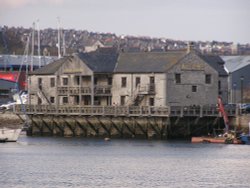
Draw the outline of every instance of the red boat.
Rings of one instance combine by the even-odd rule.
[[[235,138],[219,137],[192,137],[192,138],[191,142],[194,143],[212,143],[227,144],[242,144],[241,141]]]

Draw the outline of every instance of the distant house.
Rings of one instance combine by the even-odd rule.
[[[103,106],[116,105],[156,106],[163,106],[170,105],[175,106],[216,104],[218,95],[222,96],[224,101],[227,102],[227,81],[228,75],[224,68],[224,61],[218,56],[210,56],[202,55],[192,50],[188,51],[152,52],[136,52],[132,53],[124,52],[119,53],[105,49],[87,53],[82,53],[63,58],[29,74],[29,94],[30,104],[77,105],[99,105]]]
[[[86,53],[95,51],[99,48],[104,47],[103,43],[102,43],[99,41],[95,41],[94,43],[90,43],[84,47],[84,52],[88,52]]]
[[[225,62],[225,66],[229,74],[228,84],[229,88],[229,102],[232,103],[249,103],[250,101],[250,56],[221,56],[222,58]]]

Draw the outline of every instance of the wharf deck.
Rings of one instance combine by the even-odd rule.
[[[220,116],[220,115],[216,106],[199,106],[195,107],[191,106],[166,106],[162,107],[148,106],[84,106],[62,105],[58,106],[52,105],[16,105],[14,111],[17,114],[23,114],[24,112],[28,115],[47,115],[45,114],[52,115],[69,115],[76,116],[74,115],[87,116],[141,116],[168,117],[216,117]],[[231,109],[226,109],[228,116],[237,116],[237,108],[229,108]]]

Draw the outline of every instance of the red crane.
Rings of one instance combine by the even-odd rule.
[[[218,109],[223,118],[226,130],[226,133],[228,133],[229,127],[228,123],[229,123],[227,112],[225,111],[224,106],[222,102],[222,100],[220,96],[218,98]]]

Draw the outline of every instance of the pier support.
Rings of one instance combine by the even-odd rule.
[[[175,138],[190,137],[196,135],[206,134],[216,127],[220,127],[220,118],[214,117],[166,117],[155,117],[149,116],[145,117],[141,116],[136,117],[124,116],[84,116],[76,115],[78,116],[60,115],[61,116],[53,115],[39,115],[30,115],[31,125],[28,130],[29,135],[44,135],[64,136],[69,137],[73,136],[82,137],[98,137],[121,138],[133,138],[156,139],[162,139]]]

